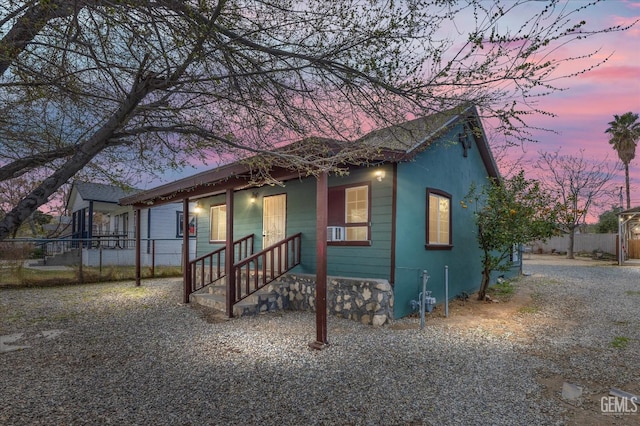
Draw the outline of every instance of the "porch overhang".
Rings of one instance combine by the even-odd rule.
[[[260,177],[260,172],[251,169],[248,165],[241,162],[237,162],[210,170],[125,197],[119,200],[119,204],[123,206],[131,205],[135,208],[146,208],[163,204],[179,202],[185,199],[194,199],[223,194],[228,190],[241,190],[258,187],[277,181],[283,182],[294,179],[302,179],[310,177],[309,173],[303,170],[290,169],[282,167],[274,167],[268,170],[269,181]],[[407,161],[406,153],[395,150],[380,151],[374,158],[363,159],[361,165],[374,163]],[[345,163],[342,167],[349,167]]]
[[[222,194],[229,190],[238,190],[261,186],[265,183],[257,180],[255,175],[249,167],[243,164],[235,163],[207,171],[141,192],[121,199],[119,204],[124,206],[131,205],[137,208],[143,208],[181,201],[185,199],[193,199],[201,197]],[[275,168],[270,171],[270,177],[276,180],[282,181],[305,177],[301,173],[283,168]]]

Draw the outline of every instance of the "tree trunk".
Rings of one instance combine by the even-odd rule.
[[[567,249],[567,253],[566,257],[569,259],[574,259],[574,249],[575,231],[576,227],[572,226],[569,233],[569,243]]]
[[[482,301],[484,300],[486,295],[486,291],[489,285],[491,271],[487,268],[485,267],[482,272],[482,279],[480,288],[478,292],[478,300]]]
[[[630,195],[630,184],[629,167],[629,163],[624,163],[625,169],[625,174],[626,194],[626,208],[627,210],[631,208]]]

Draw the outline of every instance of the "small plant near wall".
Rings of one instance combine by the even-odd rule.
[[[537,181],[526,179],[522,170],[516,175],[510,178],[500,179],[493,178],[481,188],[473,186],[461,204],[462,208],[474,207],[474,215],[477,228],[477,238],[479,246],[483,251],[481,284],[478,293],[478,300],[484,300],[490,282],[491,272],[496,271],[507,271],[512,265],[510,257],[515,247],[536,240],[544,240],[556,234],[555,226],[557,215],[551,195],[543,190]]]
[[[502,279],[499,279],[497,283],[487,289],[487,293],[493,298],[497,298],[501,300],[506,301],[512,297],[515,292],[515,287],[511,281]]]

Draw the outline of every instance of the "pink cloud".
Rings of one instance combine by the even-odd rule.
[[[640,66],[624,65],[620,66],[602,67],[594,70],[585,75],[585,78],[593,80],[603,80],[606,85],[607,82],[611,83],[612,80],[630,80],[632,85],[635,81],[635,86],[640,87]]]

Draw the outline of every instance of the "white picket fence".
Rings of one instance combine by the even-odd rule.
[[[574,253],[578,253],[582,252],[591,253],[598,251],[615,255],[616,253],[616,246],[617,234],[576,234],[574,241]],[[566,252],[569,244],[569,235],[554,237],[543,243],[538,241],[525,246],[534,253]]]

